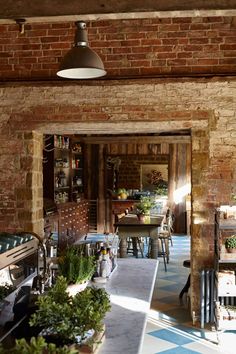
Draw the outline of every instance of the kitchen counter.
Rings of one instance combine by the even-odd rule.
[[[147,316],[150,306],[158,265],[158,261],[153,259],[123,258],[125,259],[118,259],[118,267],[112,276],[104,286],[110,295],[112,306],[112,310],[107,314],[104,322],[106,327],[105,340],[98,353],[99,354],[138,354],[141,350]]]

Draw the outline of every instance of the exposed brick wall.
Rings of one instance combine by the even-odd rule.
[[[89,44],[102,58],[109,76],[119,77],[130,75],[136,76],[151,75],[180,75],[228,73],[236,73],[236,19],[231,17],[195,17],[191,18],[133,19],[127,20],[106,20],[87,23]],[[25,24],[25,34],[20,34],[18,25],[0,25],[0,78],[5,79],[15,78],[20,79],[31,78],[55,78],[59,63],[66,52],[70,49],[73,42],[75,30],[74,22],[64,23]]]
[[[44,132],[78,132],[86,130],[95,134],[99,131],[114,133],[118,126],[125,132],[134,132],[139,126],[139,132],[146,132],[148,128],[153,132],[159,132],[183,129],[192,129],[192,202],[193,210],[192,243],[193,264],[192,273],[192,308],[197,314],[199,309],[199,270],[207,266],[211,263],[213,252],[213,212],[215,206],[228,203],[231,197],[231,192],[236,193],[236,144],[235,140],[236,128],[235,122],[236,118],[236,80],[229,77],[227,79],[163,80],[140,81],[106,82],[86,86],[69,84],[65,86],[49,85],[18,85],[14,87],[2,87],[0,91],[1,95],[1,113],[0,118],[5,122],[9,119],[9,124],[4,124],[5,131],[1,131],[1,166],[4,170],[0,177],[1,183],[1,192],[7,205],[1,204],[1,227],[9,225],[16,227],[21,227],[18,210],[14,210],[17,205],[17,197],[16,188],[26,188],[26,175],[33,167],[20,165],[21,157],[26,155],[23,136],[20,131],[33,130]],[[34,192],[32,195],[32,201],[34,206],[36,201]],[[12,131],[6,131],[6,127],[11,127]],[[19,134],[12,133],[18,128]]]
[[[1,134],[0,143],[1,154],[0,165],[1,170],[0,179],[0,230],[5,231],[27,230],[42,234],[43,221],[42,217],[43,213],[42,208],[43,207],[42,200],[42,138],[41,134],[35,133],[14,133],[5,129],[3,134]]]
[[[23,142],[23,152],[20,161],[21,166],[20,167],[24,173],[25,183],[24,183],[16,189],[17,202],[18,208],[18,217],[22,230],[34,231],[43,237],[42,228],[43,230],[43,186],[42,163],[42,159],[43,141],[42,134],[35,132],[29,132],[31,133],[26,133],[22,136]]]
[[[52,85],[22,85],[0,88],[1,103],[0,112],[0,149],[1,153],[0,166],[0,230],[11,230],[27,228],[40,233],[43,229],[42,218],[42,199],[40,162],[42,145],[40,132],[80,132],[82,129],[95,132],[101,131],[114,133],[118,124],[123,127],[125,132],[148,131],[156,132],[183,129],[190,129],[192,133],[192,210],[193,214],[192,235],[192,309],[198,314],[199,306],[199,270],[212,264],[213,248],[213,211],[215,206],[229,203],[232,192],[236,193],[236,102],[236,84],[232,77],[224,80],[186,80],[172,81],[168,80],[116,81],[84,84]],[[185,75],[236,74],[236,18],[228,17],[196,17],[194,18],[175,18],[128,20],[112,20],[87,22],[89,45],[102,56],[109,77],[137,76],[141,78],[146,75]],[[55,78],[59,62],[65,53],[70,49],[73,42],[75,27],[72,23],[36,24],[25,24],[25,34],[20,35],[18,25],[0,25],[0,79],[46,79]]]
[[[0,135],[0,149],[1,153],[0,166],[1,173],[0,174],[0,230],[10,230],[19,227],[18,219],[16,214],[17,202],[15,187],[19,187],[21,183],[25,185],[25,181],[23,178],[23,173],[20,169],[20,155],[22,151],[23,147],[22,141],[17,138],[16,134],[9,132],[9,129],[4,129]]]

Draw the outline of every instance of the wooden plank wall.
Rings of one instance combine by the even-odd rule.
[[[191,185],[191,145],[188,143],[171,143],[152,144],[137,144],[133,143],[123,144],[115,143],[107,145],[107,154],[110,155],[150,155],[169,155],[169,167],[168,171],[169,175],[169,195],[168,195],[170,206],[172,209],[175,216],[175,222],[174,227],[176,233],[186,233],[189,229],[190,217],[189,212],[186,211],[186,200],[185,196],[177,205],[174,200],[174,191],[184,187],[187,183]]]
[[[189,228],[189,224],[190,220],[186,208],[186,197],[183,197],[181,201],[177,203],[174,198],[175,192],[187,187],[187,185],[191,185],[191,148],[190,144],[170,144],[169,165],[169,198],[175,217],[175,231],[179,233],[186,233]]]
[[[169,201],[175,216],[175,223],[174,227],[176,233],[185,233],[189,229],[188,225],[190,218],[186,211],[186,197],[177,205],[174,201],[174,192],[175,190],[184,186],[188,183],[191,183],[191,144],[176,142],[178,143],[169,142],[157,144],[137,143],[133,142],[127,143],[116,142],[112,143],[105,143],[103,146],[103,156],[120,156],[124,155],[137,156],[160,156],[166,155],[169,162]],[[105,178],[106,171],[104,169],[104,177],[99,172],[99,159],[101,163],[102,152],[98,145],[92,145],[88,144],[88,158],[90,155],[90,162],[88,162],[88,166],[89,172],[88,176],[90,188],[87,196],[93,199],[100,198],[102,192],[105,200],[106,196],[106,186],[100,180]],[[101,215],[105,214],[101,210]],[[100,203],[100,208],[103,206]]]
[[[113,143],[108,145],[107,146],[107,154],[110,155],[154,155],[165,154],[169,154],[169,143],[154,144],[150,144],[140,143],[142,144],[132,143],[123,144],[117,143]]]

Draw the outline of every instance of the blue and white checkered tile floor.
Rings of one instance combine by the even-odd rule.
[[[188,303],[186,295],[184,295],[182,305],[179,301],[179,294],[185,283],[189,274],[189,269],[183,267],[183,261],[190,258],[190,237],[182,235],[177,236],[173,236],[173,247],[170,247],[170,261],[167,267],[167,272],[165,272],[163,262],[160,257],[159,267],[150,311],[145,331],[142,348],[139,354],[155,354],[159,353],[168,354],[194,354],[198,353],[205,354],[212,354],[216,353],[227,354],[233,354],[235,353],[236,331],[226,331],[217,337],[217,333],[209,328],[203,330],[193,326]],[[218,344],[218,338],[220,338],[220,344]]]

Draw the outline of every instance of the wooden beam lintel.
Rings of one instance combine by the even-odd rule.
[[[128,144],[132,143],[137,144],[159,144],[163,143],[174,144],[180,143],[187,144],[191,143],[191,137],[189,136],[155,136],[157,137],[149,136],[119,136],[99,137],[93,136],[91,137],[81,137],[80,140],[85,143],[88,144]]]

